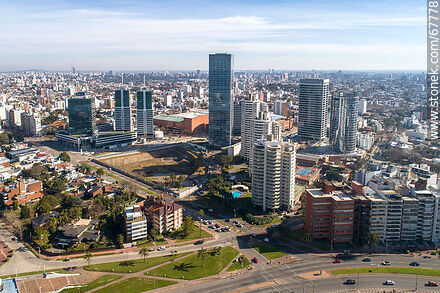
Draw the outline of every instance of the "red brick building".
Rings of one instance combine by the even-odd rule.
[[[17,180],[14,184],[10,185],[4,185],[0,186],[0,194],[2,201],[5,206],[12,206],[14,200],[17,200],[19,205],[29,202],[33,202],[40,199],[45,195],[42,191],[42,182],[39,180]]]
[[[183,222],[183,211],[182,206],[173,202],[153,197],[150,197],[143,202],[143,210],[148,219],[148,224],[154,229],[160,233],[176,230],[176,229],[180,228]]]
[[[331,240],[335,243],[352,242],[353,236],[354,214],[354,201],[350,195],[345,193],[342,191],[331,191],[328,193],[319,189],[307,189],[305,193],[305,232],[310,233],[313,239],[325,238]]]

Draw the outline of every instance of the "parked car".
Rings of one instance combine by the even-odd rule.
[[[258,263],[258,259],[255,257],[251,260],[255,263]]]
[[[341,263],[341,260],[340,259],[336,259],[332,262],[335,263]]]
[[[204,241],[203,240],[199,240],[195,242],[194,245],[199,245],[204,243]]]
[[[371,258],[367,257],[365,258],[363,258],[362,261],[365,262],[371,262]]]
[[[211,208],[207,210],[211,213],[213,212],[213,209],[212,210]]]
[[[257,235],[254,233],[251,234],[252,237],[256,237]]]
[[[434,281],[429,281],[427,284],[427,286],[436,287],[440,285],[436,282]]]
[[[410,263],[410,266],[417,266],[421,265],[417,262],[414,261]]]
[[[388,261],[383,261],[381,264],[384,266],[390,266],[390,262]]]
[[[242,224],[238,224],[236,225],[238,228],[242,228],[244,226]]]
[[[395,285],[395,282],[391,280],[387,280],[382,284],[387,285]]]
[[[64,258],[63,261],[66,262],[70,261],[70,258]]]
[[[264,238],[264,242],[269,243],[269,239],[268,238]]]
[[[352,279],[349,279],[345,281],[344,284],[347,285],[352,285],[356,284],[356,281]]]
[[[166,247],[164,246],[162,246],[157,249],[158,251],[162,251],[166,250]]]
[[[216,229],[217,228],[220,228],[220,225],[219,224],[215,224]]]

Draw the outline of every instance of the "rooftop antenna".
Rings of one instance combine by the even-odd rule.
[[[144,73],[143,80],[143,85],[146,86],[146,76]]]
[[[122,73],[122,86],[124,83],[124,73]]]

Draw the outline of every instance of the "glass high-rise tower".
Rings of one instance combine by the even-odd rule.
[[[153,119],[152,96],[152,90],[146,87],[142,87],[137,93],[137,109],[136,113],[137,125],[137,130],[138,136],[153,136]]]
[[[128,88],[122,87],[115,91],[115,131],[133,131],[133,127],[131,109],[131,103],[130,94]]]
[[[313,79],[300,79],[299,104],[298,129],[298,135],[300,139],[310,141],[319,141],[325,138],[327,134],[328,109],[329,95],[329,79],[311,78]]]
[[[233,57],[231,54],[221,53],[209,54],[209,144],[214,147],[222,147],[231,145],[231,141],[233,122]]]
[[[68,101],[69,130],[69,134],[74,134],[95,135],[97,132],[96,122],[96,118],[95,99],[90,97],[87,92],[77,92],[74,98],[70,98]]]
[[[330,128],[330,142],[333,146],[334,150],[343,153],[353,153],[356,149],[356,140],[358,119],[359,101],[358,95],[351,93],[346,93],[334,92],[332,96],[331,105]]]

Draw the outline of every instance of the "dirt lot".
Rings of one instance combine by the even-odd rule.
[[[192,153],[181,148],[169,148],[151,151],[107,158],[100,160],[110,165],[125,171],[128,172],[157,181],[162,177],[166,176],[170,176],[173,172],[177,175],[186,175],[188,176],[194,174],[201,165],[202,167],[202,162]]]

